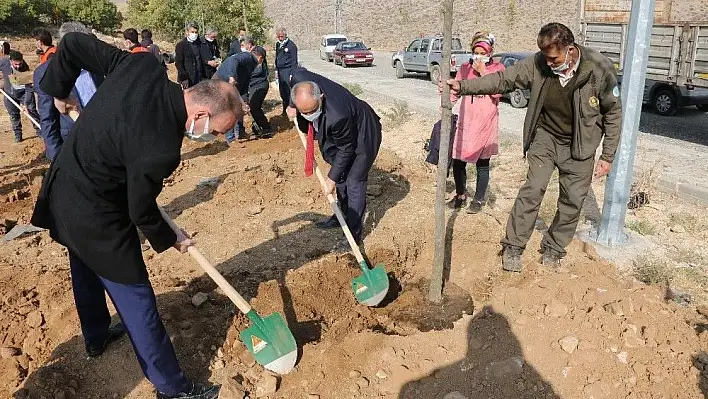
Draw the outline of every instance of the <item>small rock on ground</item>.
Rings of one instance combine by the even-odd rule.
[[[198,308],[202,306],[208,299],[208,295],[202,292],[199,292],[192,297],[191,301],[193,305],[194,306]]]
[[[1,347],[0,350],[0,358],[4,359],[8,359],[11,358],[20,354],[20,350],[16,348],[12,347]]]
[[[355,379],[361,377],[361,372],[360,372],[356,370],[353,370],[349,372],[349,377],[353,379]]]
[[[564,351],[570,354],[571,354],[575,351],[578,346],[579,342],[578,338],[571,336],[567,336],[559,340],[559,344]]]
[[[259,397],[271,394],[276,392],[278,388],[278,378],[266,372],[264,372],[256,385],[256,396]]]
[[[218,399],[243,399],[246,395],[246,389],[232,378],[225,378],[220,389]]]
[[[464,395],[458,391],[454,391],[447,394],[442,398],[445,399],[468,399],[467,396]]]

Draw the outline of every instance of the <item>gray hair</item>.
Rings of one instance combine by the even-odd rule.
[[[282,27],[281,27],[276,30],[276,34],[280,34],[281,33],[287,36],[287,32],[286,28]]]
[[[211,27],[207,27],[205,31],[205,35],[213,34],[217,34],[218,32],[219,31],[215,28]]]
[[[232,112],[238,117],[242,116],[242,104],[240,96],[233,86],[221,80],[215,79],[207,79],[201,81],[197,84],[187,90],[193,95],[192,99],[196,104],[208,106],[214,116],[228,112]]]
[[[74,32],[82,33],[92,35],[92,31],[82,23],[73,21],[69,21],[71,22],[66,22],[61,25],[58,32],[58,39],[60,42],[64,35]]]
[[[185,30],[189,30],[191,28],[198,30],[199,30],[199,27],[197,23],[195,22],[190,22],[186,25]]]
[[[308,97],[317,101],[321,101],[321,97],[322,93],[321,90],[317,84],[311,81],[303,81],[294,85],[291,91],[291,99],[292,103],[295,103],[295,100],[299,93],[304,90]]]

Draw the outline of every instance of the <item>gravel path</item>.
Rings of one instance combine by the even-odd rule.
[[[637,177],[647,176],[649,170],[653,170],[652,178],[662,190],[674,192],[684,198],[708,204],[708,113],[698,111],[695,107],[680,109],[675,117],[663,117],[646,110],[642,112],[638,145],[635,164]],[[410,109],[430,120],[437,120],[439,116],[439,97],[436,87],[423,75],[413,75],[400,80],[395,77],[395,72],[390,63],[392,52],[374,52],[375,62],[374,67],[343,68],[320,59],[316,51],[303,51],[299,53],[302,65],[311,70],[341,83],[357,83],[363,88],[366,100],[381,106],[390,106],[392,101],[406,101]],[[520,139],[526,110],[514,108],[503,102],[499,107],[501,135]]]

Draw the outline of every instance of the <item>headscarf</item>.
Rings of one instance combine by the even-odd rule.
[[[486,51],[487,55],[491,55],[493,47],[495,42],[495,38],[493,34],[492,34],[487,31],[479,31],[481,32],[476,32],[471,42],[471,47],[473,51],[475,47],[480,47]]]

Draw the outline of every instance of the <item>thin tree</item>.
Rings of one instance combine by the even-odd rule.
[[[440,303],[442,299],[443,277],[445,254],[445,227],[446,221],[445,207],[446,185],[448,166],[452,108],[449,85],[442,83],[441,125],[439,157],[437,168],[437,184],[435,210],[435,249],[433,269],[429,288],[428,301],[435,303]],[[453,6],[454,0],[442,0],[443,24],[443,49],[440,78],[443,83],[450,77],[450,67],[453,15]]]
[[[244,30],[248,33],[249,33],[248,29],[247,14],[247,7],[246,0],[244,0],[242,1],[243,13],[243,22]]]

